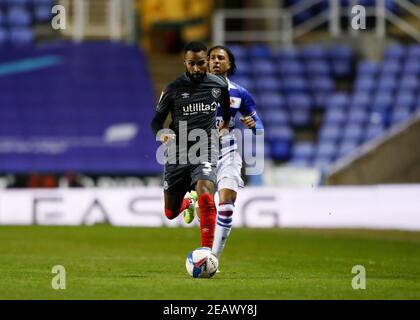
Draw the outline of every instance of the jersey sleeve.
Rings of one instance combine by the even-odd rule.
[[[228,86],[228,84],[226,81],[226,87],[225,85],[222,89],[222,91],[221,108],[223,121],[226,123],[229,123],[230,121],[231,116],[230,111],[230,98]]]
[[[241,105],[239,109],[239,112],[244,116],[251,116],[254,120],[256,122],[256,126],[253,129],[253,131],[258,130],[263,130],[264,128],[263,124],[257,113],[256,109],[256,105],[254,100],[251,95],[246,89],[242,88],[240,89],[242,98]]]
[[[165,89],[162,93],[156,108],[155,114],[152,121],[151,125],[153,133],[157,136],[158,131],[162,129],[165,121],[169,113],[172,109],[173,105],[173,101],[171,91],[167,89]]]

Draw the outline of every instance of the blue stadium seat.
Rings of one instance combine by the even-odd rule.
[[[22,6],[29,5],[31,2],[31,0],[4,0],[5,4],[6,3],[10,6],[17,6],[15,5]]]
[[[49,22],[51,20],[52,16],[51,10],[51,6],[45,5],[39,5],[34,8],[34,11],[35,21],[41,23]]]
[[[273,76],[275,72],[275,68],[273,63],[271,61],[263,59],[257,59],[252,62],[251,66],[254,76]]]
[[[387,61],[386,59],[382,65],[381,72],[382,74],[398,76],[401,71],[402,67],[401,62],[397,59],[388,59]]]
[[[295,109],[310,109],[312,108],[313,102],[311,98],[308,94],[298,93],[294,93],[286,96],[287,106],[290,110]]]
[[[342,129],[341,125],[335,124],[331,124],[325,123],[321,128],[319,132],[319,140],[325,142],[332,142],[334,143],[341,139],[342,135]]]
[[[368,113],[368,112],[363,109],[352,109],[354,110],[350,110],[348,116],[348,123],[353,124],[363,124],[367,122],[369,114]]]
[[[248,49],[248,57],[253,60],[264,59],[270,59],[272,58],[272,54],[269,47],[265,45],[254,45],[249,48]]]
[[[379,110],[372,110],[370,114],[369,113],[368,124],[371,125],[380,125],[385,127],[388,126],[390,119],[390,112],[386,110],[381,109]]]
[[[335,84],[333,80],[330,77],[326,76],[315,76],[317,77],[312,77],[310,80],[310,86],[312,91],[315,92],[324,92],[328,93],[332,92],[335,88]]]
[[[410,109],[414,107],[416,101],[416,97],[414,93],[411,91],[399,91],[395,98],[395,107],[402,108]]]
[[[242,59],[246,60],[248,58],[247,55],[247,49],[243,46],[241,45],[231,44],[230,43],[229,48],[237,60]]]
[[[293,127],[300,128],[305,127],[309,125],[311,121],[311,112],[310,110],[306,108],[296,107],[297,108],[293,108],[289,111],[290,117],[290,123],[291,123]]]
[[[357,144],[363,138],[364,132],[363,126],[360,124],[349,123],[344,129],[343,136],[343,140],[351,141],[356,143]]]
[[[407,74],[409,75],[405,75],[400,79],[399,86],[399,90],[402,91],[408,91],[412,90],[413,91],[418,89],[419,87],[419,83],[418,78],[416,75],[412,74]]]
[[[341,109],[328,109],[324,117],[324,122],[327,124],[342,124],[346,121],[347,117],[347,114],[345,110]]]
[[[333,158],[331,157],[317,157],[313,160],[312,165],[313,167],[317,168],[322,171],[326,171],[332,162]]]
[[[395,109],[394,109],[391,114],[391,120],[390,118],[391,125],[392,125],[406,121],[410,119],[412,115],[411,110],[408,108],[404,108],[400,107]]]
[[[359,76],[366,75],[368,75],[372,77],[378,74],[380,69],[380,65],[377,63],[373,61],[367,60],[363,60],[363,61],[359,63],[357,68],[357,72]]]
[[[392,107],[394,100],[392,95],[393,94],[387,91],[382,91],[384,92],[378,92],[376,96],[374,97],[373,101],[372,108],[378,110],[386,110]]]
[[[32,18],[30,12],[26,9],[23,7],[12,7],[8,10],[7,17],[8,23],[10,26],[19,27],[25,27],[30,26],[32,22]]]
[[[250,63],[246,60],[242,59],[238,59],[236,62],[237,69],[235,75],[235,77],[250,76],[251,76],[252,72],[251,63]]]
[[[256,83],[256,89],[257,89],[259,93],[274,92],[280,92],[281,84],[279,80],[275,77],[261,77]]]
[[[337,61],[332,61],[332,72],[334,76],[342,78],[351,76],[352,70],[352,61],[342,60],[335,60]]]
[[[329,46],[327,54],[329,58],[334,61],[334,60],[343,61],[350,61],[354,59],[354,54],[353,50],[350,46],[344,45],[334,45],[330,47]]]
[[[230,79],[241,86],[252,92],[254,88],[254,84],[255,82],[250,78],[246,76],[236,76],[236,75]]]
[[[29,28],[12,28],[10,31],[10,42],[15,45],[29,45],[33,44],[34,40],[34,35],[33,31]]]
[[[355,92],[352,97],[351,100],[350,105],[350,109],[366,109],[370,107],[371,101],[371,95],[367,92]]]
[[[356,142],[352,141],[344,141],[339,145],[338,150],[338,157],[342,157],[347,155],[357,148],[358,144]]]
[[[326,108],[329,109],[344,109],[348,107],[349,101],[349,97],[347,93],[343,92],[335,92],[337,93],[332,93],[326,102]]]
[[[318,45],[310,45],[303,47],[301,50],[301,57],[306,60],[323,60],[327,58],[328,57],[328,53],[322,46]]]
[[[0,6],[0,27],[2,27],[6,25],[7,25],[7,19],[5,13],[4,14],[3,9],[2,11]]]
[[[257,107],[258,109],[261,105],[261,108],[266,109],[280,109],[285,107],[285,100],[281,94],[277,93],[268,93],[266,94],[260,95],[258,99],[259,103]]]
[[[374,90],[375,87],[376,89],[377,81],[371,76],[362,76],[358,77],[354,85],[354,90],[357,91],[368,91],[370,92]]]
[[[398,44],[394,44],[389,46],[385,49],[384,56],[385,59],[402,59],[406,57],[407,53],[407,49],[405,46]]]
[[[391,76],[387,75],[389,76],[384,76],[379,78],[378,81],[377,91],[387,91],[391,92],[396,90],[397,86],[397,79],[393,76]]]
[[[8,32],[4,29],[0,27],[0,46],[4,45],[8,40]]]
[[[326,158],[331,160],[332,159],[335,157],[337,151],[337,147],[335,143],[328,141],[319,141],[316,148],[316,158]]]
[[[364,140],[367,141],[374,139],[382,135],[385,131],[385,129],[383,125],[379,124],[373,124],[369,126],[368,126],[365,132]]]
[[[274,50],[273,54],[274,58],[278,60],[280,62],[285,61],[289,61],[293,60],[295,61],[300,58],[300,54],[299,50],[293,47],[282,47],[275,50]]]
[[[283,60],[278,63],[277,69],[278,71],[281,75],[286,77],[295,75],[302,75],[304,72],[304,68],[302,63],[297,60]]]
[[[309,60],[305,63],[305,67],[307,74],[314,76],[323,75],[330,75],[331,73],[331,69],[329,64],[324,60]]]
[[[420,58],[420,45],[418,44],[413,44],[408,47],[408,58]]]
[[[282,86],[282,90],[284,94],[299,93],[306,93],[308,89],[308,85],[306,80],[304,77],[298,76],[288,76],[283,82]]]
[[[420,60],[416,58],[411,58],[404,61],[402,73],[404,75],[416,75],[420,74]]]
[[[280,125],[287,125],[289,121],[287,112],[284,110],[260,110],[258,113],[260,117],[261,117],[264,124],[265,125],[272,127]]]
[[[292,161],[301,160],[305,160],[309,163],[312,158],[314,157],[316,149],[314,144],[315,143],[306,141],[304,142],[298,142],[293,145],[292,150]]]

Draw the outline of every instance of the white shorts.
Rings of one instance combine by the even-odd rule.
[[[219,191],[223,189],[229,189],[238,192],[238,189],[244,187],[244,183],[242,179],[241,173],[242,165],[242,157],[237,151],[233,151],[228,153],[221,158],[218,162],[217,167],[217,187]]]

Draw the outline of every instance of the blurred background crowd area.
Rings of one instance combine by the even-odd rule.
[[[299,186],[392,183],[412,183],[420,181],[420,2],[404,0],[278,0],[250,1],[222,0],[0,0],[0,188],[29,187],[33,188],[162,185],[162,166],[157,163],[155,154],[158,144],[150,131],[149,124],[155,110],[156,100],[165,84],[184,71],[181,52],[184,45],[191,40],[202,40],[208,45],[227,44],[235,54],[239,71],[231,79],[249,90],[255,99],[258,112],[265,125],[264,151],[265,169],[262,175],[245,177],[248,186]],[[366,13],[365,26],[363,18],[351,10],[355,5],[362,5]],[[51,25],[54,18],[64,27],[56,30]],[[352,21],[363,29],[352,28]]]

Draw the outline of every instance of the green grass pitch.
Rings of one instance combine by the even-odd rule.
[[[169,299],[173,300],[188,299],[198,300],[253,299],[420,299],[420,232],[353,230],[269,229],[234,229],[220,261],[220,272],[211,279],[194,279],[189,277],[185,269],[185,258],[189,251],[200,246],[199,228],[119,228],[103,225],[91,227],[16,227],[0,226],[0,299]],[[366,270],[366,290],[356,290],[352,289],[352,269],[353,265],[363,265]],[[55,264],[64,266],[66,273],[66,290],[52,290],[52,268]]]

